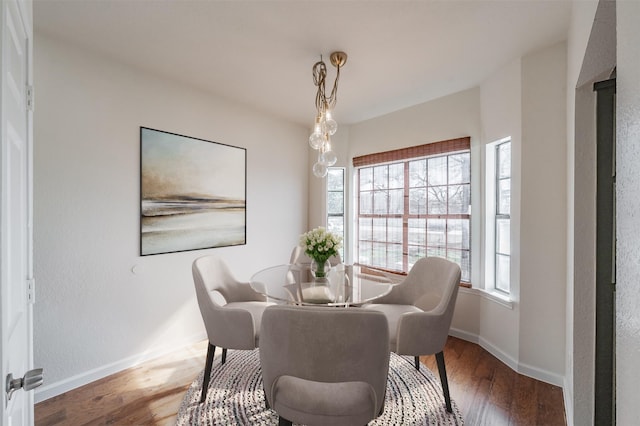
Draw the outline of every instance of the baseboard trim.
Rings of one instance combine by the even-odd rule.
[[[564,389],[565,384],[565,380],[563,376],[535,367],[520,362],[487,340],[473,333],[453,328],[451,328],[449,334],[462,339],[479,345],[502,362],[513,370],[519,373],[538,380],[558,386]]]
[[[168,354],[179,348],[185,347],[206,339],[206,334],[202,332],[185,339],[179,343],[154,348],[109,364],[87,371],[60,381],[45,385],[36,389],[34,396],[34,403],[38,403],[72,390],[108,376]]]
[[[517,372],[536,379],[559,387],[564,389],[564,376],[545,370],[535,367],[529,365],[524,363],[519,363]]]
[[[474,343],[479,344],[479,340],[478,335],[462,330],[454,328],[450,328],[449,333],[451,336],[459,338],[466,341]]]
[[[565,413],[565,419],[568,426],[574,426],[573,399],[573,387],[567,378],[565,377],[563,389],[563,393]]]
[[[519,373],[521,373],[519,370],[519,364],[517,360],[513,357],[502,350],[484,338],[480,337],[479,340],[479,345],[497,358],[502,362],[508,366],[513,370]],[[532,377],[537,379],[537,377]]]

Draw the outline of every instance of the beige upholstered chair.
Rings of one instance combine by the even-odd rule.
[[[232,275],[224,261],[212,255],[197,258],[193,263],[192,270],[197,298],[209,341],[201,398],[201,402],[205,401],[216,346],[223,347],[222,364],[226,361],[227,349],[251,350],[258,346],[258,339],[262,314],[266,307],[273,303],[266,303],[266,298],[252,289],[249,284],[237,281]]]
[[[311,425],[363,425],[382,414],[389,366],[389,345],[387,320],[383,314],[365,309],[352,309],[317,307],[305,307],[278,305],[266,309],[263,316],[260,344],[260,354],[266,401],[280,416],[280,425],[289,425],[293,422]]]
[[[417,260],[405,280],[393,287],[389,294],[375,301],[375,304],[364,305],[366,308],[382,312],[386,315],[389,325],[391,350],[401,355],[413,355],[415,359],[415,368],[420,369],[419,356],[435,354],[445,399],[447,411],[451,412],[451,406],[443,352],[452,319],[462,271],[457,264],[439,257],[428,257]]]

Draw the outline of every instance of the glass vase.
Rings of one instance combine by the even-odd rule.
[[[328,259],[323,262],[316,261],[314,258],[311,262],[310,269],[311,273],[314,279],[325,279],[328,273],[331,268],[331,265]]]

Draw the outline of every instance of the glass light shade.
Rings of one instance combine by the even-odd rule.
[[[326,167],[327,165],[325,161],[323,153],[323,149],[321,148],[318,154],[317,160],[316,163],[325,165]]]
[[[324,135],[327,134],[326,126],[325,121],[324,114],[323,114],[320,122],[318,125],[319,132]]]
[[[312,148],[317,150],[318,149],[324,144],[324,138],[322,134],[318,132],[314,131],[310,136],[309,139],[309,143]]]
[[[326,176],[328,172],[327,167],[325,164],[318,162],[314,164],[313,169],[313,173],[316,177],[321,178],[325,177]]]
[[[322,163],[323,163],[330,167],[334,165],[337,161],[337,157],[335,153],[330,150],[325,152],[322,155]]]
[[[330,135],[334,135],[336,133],[338,126],[337,122],[333,119],[331,117],[329,113],[328,112],[324,123],[325,125],[326,132]]]

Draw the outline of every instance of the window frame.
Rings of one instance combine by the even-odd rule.
[[[511,239],[512,229],[511,204],[513,183],[512,158],[512,137],[506,137],[490,143],[486,145],[486,192],[487,196],[485,213],[486,217],[486,231],[485,252],[488,256],[485,262],[485,290],[494,292],[504,297],[510,297],[512,293],[511,270],[512,260]],[[508,237],[509,253],[499,252],[499,221],[508,221]],[[500,176],[500,148],[509,143],[509,175],[505,176]],[[509,181],[509,213],[503,212],[500,206],[501,199],[500,188],[500,181]],[[498,284],[499,268],[499,258],[507,258],[507,274],[508,280],[506,289]]]
[[[472,231],[471,195],[472,181],[472,156],[469,137],[440,142],[354,158],[356,191],[355,192],[355,237],[356,259],[360,263],[363,242],[369,245],[368,249],[371,253],[369,263],[375,264],[373,257],[375,243],[385,244],[385,265],[389,267],[388,252],[389,245],[401,245],[400,253],[402,265],[402,271],[369,265],[375,268],[384,269],[390,272],[406,274],[410,268],[411,247],[417,248],[418,257],[426,256],[430,250],[444,250],[443,257],[451,258],[451,250],[461,252],[459,259],[464,260],[466,251],[467,273],[462,285],[471,288]],[[410,180],[410,164],[420,161],[425,161],[425,172],[430,159],[445,157],[445,172],[446,182],[442,185],[429,185],[425,174],[424,191],[428,198],[429,189],[443,185],[449,195],[449,187],[466,186],[469,210],[465,213],[449,213],[450,204],[448,194],[445,213],[428,213],[428,204],[425,198],[425,212],[410,212],[410,192],[412,188]],[[391,197],[387,195],[387,205],[386,214],[375,213],[373,199],[376,189],[372,188],[362,191],[362,169],[371,168],[372,177],[376,167],[385,167],[396,166],[402,164],[404,177],[402,188],[403,206],[402,213],[394,213],[389,206]],[[468,235],[466,242],[457,247],[449,244],[450,220],[464,219],[468,224]],[[466,180],[462,182],[450,182],[450,157],[467,153],[468,170],[464,172]],[[445,220],[444,243],[436,247],[430,244],[427,237],[428,221],[430,220],[441,219]],[[424,219],[424,244],[409,242],[409,219]],[[401,219],[401,243],[390,241],[388,219]],[[384,239],[379,241],[374,236],[374,219],[382,219],[386,221]],[[362,192],[371,192],[371,213],[362,213]],[[361,238],[361,219],[371,220],[371,235],[366,238]],[[387,181],[383,188],[377,189],[388,193],[400,189],[389,184],[389,173],[387,173]],[[397,257],[397,249],[392,254]]]
[[[330,218],[342,217],[342,233],[339,235],[342,237],[343,243],[339,252],[342,259],[345,259],[344,252],[346,244],[345,245],[346,237],[346,187],[347,184],[346,179],[346,167],[328,167],[327,183],[326,188],[326,198],[327,202],[326,213],[326,227],[328,231],[336,233],[332,228]],[[329,206],[330,193],[342,193],[342,214],[331,213]],[[340,171],[342,175],[342,190],[331,189],[329,184],[330,180],[329,175],[333,171]]]

